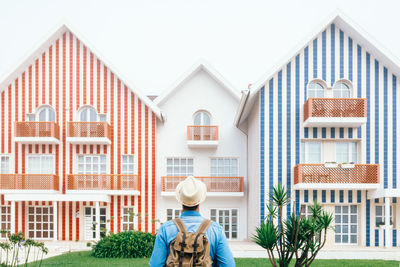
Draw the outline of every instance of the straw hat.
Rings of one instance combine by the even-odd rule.
[[[185,206],[192,207],[197,205],[201,203],[205,200],[206,196],[207,189],[205,184],[201,181],[197,179],[192,176],[188,176],[186,179],[179,183],[177,187],[176,188],[176,198],[178,202]]]

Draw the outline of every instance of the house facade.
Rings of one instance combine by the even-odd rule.
[[[293,212],[304,216],[310,215],[310,207],[315,199],[334,216],[334,230],[328,234],[327,246],[333,248],[345,245],[366,247],[399,246],[400,217],[398,159],[400,153],[397,142],[399,126],[397,107],[400,102],[398,91],[400,69],[394,57],[389,57],[360,29],[343,16],[336,16],[330,19],[304,43],[297,47],[290,58],[284,60],[278,69],[273,69],[249,90],[243,91],[235,123],[248,134],[248,152],[249,202],[255,205],[248,205],[248,228],[249,234],[268,216],[266,207],[274,186],[281,183],[290,191],[291,203],[285,211],[287,217]]]

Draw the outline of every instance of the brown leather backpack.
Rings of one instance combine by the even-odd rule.
[[[207,239],[205,235],[206,230],[208,229],[212,222],[212,221],[205,219],[201,224],[198,229],[196,233],[187,232],[183,222],[180,218],[178,218],[173,220],[177,227],[179,232],[174,240],[170,244],[170,253],[167,259],[166,267],[212,267],[212,260],[210,254],[210,247]]]

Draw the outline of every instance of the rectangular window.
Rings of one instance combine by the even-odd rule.
[[[340,142],[336,143],[336,160],[338,163],[342,163],[347,162],[347,163],[352,162],[356,163],[357,161],[357,143],[355,142]]]
[[[301,163],[321,163],[322,161],[322,146],[321,142],[302,142],[301,145]]]
[[[107,166],[106,155],[79,155],[78,158],[78,173],[81,174],[105,174],[107,171]]]
[[[376,227],[378,227],[385,224],[385,209],[384,205],[379,205],[381,206],[376,206],[375,212],[376,214]],[[393,210],[391,205],[390,208],[390,224],[393,224]]]
[[[167,176],[189,176],[193,175],[193,159],[191,158],[167,158]]]
[[[237,177],[238,175],[238,159],[236,158],[211,158],[211,166],[210,175],[213,177]]]
[[[123,216],[122,223],[122,230],[125,231],[133,231],[134,229],[134,208],[132,207],[123,207],[123,211],[122,212]]]
[[[8,155],[0,155],[0,173],[5,174],[10,173],[10,156]]]
[[[357,205],[351,205],[349,206],[335,206],[335,243],[340,244],[357,244],[357,230],[358,226],[357,211]]]
[[[177,218],[181,217],[182,211],[181,209],[167,209],[167,221]]]
[[[227,239],[234,240],[238,238],[238,209],[211,209],[210,212],[210,219],[220,224],[224,230]]]
[[[312,216],[312,214],[311,205],[301,205],[300,212],[300,216],[306,218],[311,218]]]
[[[27,168],[26,172],[29,174],[53,174],[55,173],[54,168],[54,155],[28,155],[27,158]]]
[[[40,207],[28,207],[28,230],[29,238],[40,239],[49,239],[53,238],[54,234],[54,224],[53,211],[53,207],[44,206]]]
[[[134,174],[134,155],[122,155],[122,174]]]
[[[0,209],[0,226],[2,230],[11,230],[11,207],[9,206],[1,206]],[[6,237],[6,234],[1,234],[1,237],[4,238]]]

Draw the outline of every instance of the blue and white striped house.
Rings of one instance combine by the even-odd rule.
[[[234,123],[248,134],[248,203],[255,203],[248,206],[248,223],[249,235],[267,216],[266,205],[273,187],[280,182],[290,190],[291,204],[287,210],[287,216],[293,211],[307,216],[309,207],[315,198],[327,210],[334,214],[336,231],[330,231],[327,246],[333,248],[344,244],[363,247],[400,246],[400,174],[397,170],[400,153],[397,142],[400,123],[397,108],[400,102],[400,81],[400,64],[356,25],[342,14],[334,14],[307,41],[296,48],[291,57],[284,60],[278,69],[273,69],[248,90],[244,90]]]

